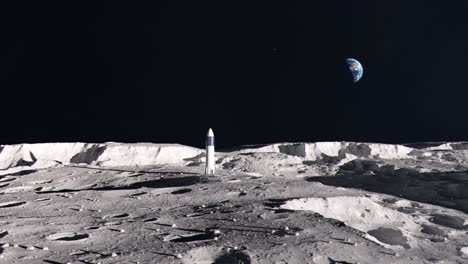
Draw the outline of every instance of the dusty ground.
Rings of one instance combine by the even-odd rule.
[[[304,158],[278,153],[230,153],[219,156],[216,176],[203,175],[204,167],[200,162],[174,166],[106,167],[86,165],[61,165],[44,169],[20,168],[12,172],[4,171],[0,177],[0,223],[1,263],[12,263],[318,263],[468,263],[468,178],[464,161],[446,161],[436,158],[393,160],[370,158],[344,162],[337,160],[308,161]]]

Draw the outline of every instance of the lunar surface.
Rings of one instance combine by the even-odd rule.
[[[205,152],[201,149],[173,144],[67,143],[6,145],[0,147],[0,263],[286,263],[468,263],[468,143],[428,143],[401,145],[343,142],[320,142],[316,143],[283,143],[260,146],[247,146],[234,151],[216,153],[216,175],[207,177],[204,172]]]

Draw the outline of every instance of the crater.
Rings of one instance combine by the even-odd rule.
[[[8,231],[3,231],[5,230],[1,231],[0,232],[0,239],[6,236],[7,234],[8,236]]]
[[[1,193],[10,194],[14,193],[27,192],[32,190],[35,188],[32,186],[17,186],[15,187],[11,187],[6,189]]]
[[[224,247],[224,248],[209,246],[200,246],[202,247],[197,247],[190,250],[184,255],[182,259],[183,263],[204,264],[208,263],[219,264],[249,264],[252,262],[249,255],[242,250],[246,249],[242,246],[240,250],[235,250],[231,247]]]
[[[81,233],[65,232],[63,233],[59,233],[51,235],[45,238],[48,240],[55,241],[76,241],[86,239],[90,236],[87,234]]]
[[[250,264],[251,260],[250,256],[245,253],[241,251],[230,251],[230,252],[217,257],[214,261],[213,263],[216,264]]]
[[[12,177],[2,177],[1,179],[0,177],[0,182],[7,182],[16,180],[16,178]]]
[[[23,171],[19,171],[14,173],[7,174],[7,175],[12,176],[22,176],[30,174],[37,172],[37,170],[21,170]]]
[[[423,224],[422,227],[423,227],[421,231],[423,233],[431,235],[444,236],[448,235],[447,234],[447,232],[437,227]]]
[[[43,262],[51,264],[64,264],[62,262],[52,261],[54,260],[49,260],[45,259],[44,261],[43,259]]]
[[[175,195],[179,194],[182,194],[187,193],[192,191],[192,189],[186,188],[184,189],[182,189],[171,192],[171,194],[177,194]]]
[[[402,246],[409,249],[409,245],[407,244],[407,240],[403,235],[401,231],[399,230],[388,228],[382,228],[382,227],[377,229],[368,231],[368,234],[374,237],[381,242],[390,245],[395,245]]]
[[[53,199],[49,198],[39,198],[34,201],[40,202],[45,201],[50,201]]]
[[[22,201],[12,201],[8,202],[0,203],[0,208],[4,208],[15,207],[20,206],[26,204],[26,202]]]
[[[88,226],[90,227],[85,227],[84,230],[93,230],[101,228],[98,226]]]
[[[193,234],[187,235],[177,236],[173,238],[165,238],[169,241],[175,243],[187,243],[201,241],[212,240],[220,236],[220,234],[218,234],[213,231],[207,231],[209,232],[198,234]]]
[[[431,222],[439,225],[456,229],[462,230],[467,227],[464,225],[465,221],[463,218],[456,216],[445,215],[437,214],[433,214],[431,218],[428,220]]]
[[[139,192],[137,193],[131,194],[130,197],[133,198],[134,198],[147,194],[147,192]]]
[[[120,214],[116,214],[105,216],[105,218],[122,218],[127,217],[130,215],[127,213],[124,213]]]
[[[158,220],[157,218],[151,218],[143,220],[143,222],[154,222]]]

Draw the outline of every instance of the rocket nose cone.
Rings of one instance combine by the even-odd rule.
[[[208,130],[207,137],[214,137],[214,134],[211,128]]]

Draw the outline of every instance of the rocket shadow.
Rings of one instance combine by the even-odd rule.
[[[468,213],[468,182],[468,172],[464,171],[442,172],[434,172],[422,173],[413,169],[403,168],[395,170],[386,165],[381,167],[383,170],[372,168],[362,170],[362,167],[357,171],[342,170],[335,176],[306,177],[306,181],[311,182],[319,182],[326,185],[349,188],[355,188],[377,193],[387,194],[418,202],[427,203],[454,209]]]

